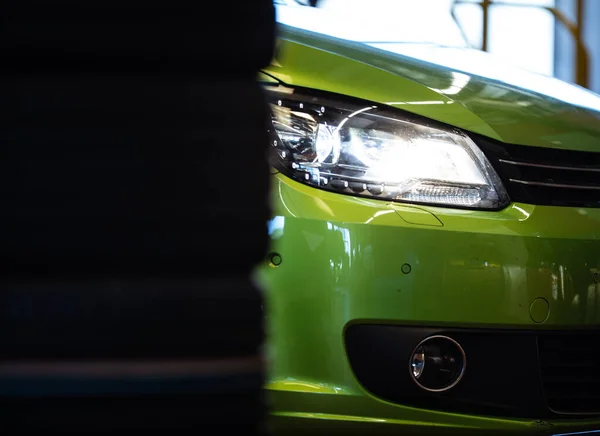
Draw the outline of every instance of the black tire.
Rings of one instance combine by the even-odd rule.
[[[78,379],[79,385],[91,388],[64,392],[64,384],[54,382],[55,392],[47,386],[54,376],[34,371],[15,379],[11,362],[86,363],[124,361],[247,359],[257,361],[263,337],[260,290],[251,283],[248,273],[266,255],[266,235],[268,179],[264,125],[266,111],[259,87],[251,81],[214,79],[200,83],[182,79],[98,79],[80,78],[6,79],[0,88],[2,158],[0,162],[1,229],[0,260],[0,328],[11,333],[0,336],[0,402],[4,404],[3,425],[26,431],[37,429],[80,432],[122,429],[205,430],[219,425],[219,432],[230,429],[244,435],[257,431],[264,411],[260,399],[263,376],[262,366],[237,367],[225,377],[219,374],[179,374],[179,382],[162,384],[149,378],[140,389],[139,380],[121,376],[111,381],[114,390],[96,389],[94,374]]]
[[[77,0],[5,0],[0,5],[0,233],[0,329],[0,405],[3,428],[30,434],[31,430],[114,434],[114,430],[192,430],[197,433],[255,434],[264,411],[260,399],[263,376],[259,353],[263,337],[260,291],[248,279],[251,269],[266,256],[269,176],[266,159],[265,102],[254,75],[273,55],[275,25],[272,0],[233,2],[193,2],[174,0],[160,4],[110,0],[82,2]],[[174,377],[158,370],[158,375],[140,379],[127,371],[109,380],[88,369],[90,363],[100,365],[101,373],[115,365],[155,362],[159,359],[174,361],[197,369]],[[80,374],[70,382],[55,372],[61,365]]]

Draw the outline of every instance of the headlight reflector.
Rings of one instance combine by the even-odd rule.
[[[286,174],[309,185],[342,193],[395,201],[447,206],[497,210],[507,206],[509,200],[500,180],[483,153],[467,135],[459,131],[394,109],[313,92],[279,86],[266,86],[272,117],[271,140],[276,167]]]

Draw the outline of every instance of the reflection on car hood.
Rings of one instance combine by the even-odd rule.
[[[484,51],[465,48],[443,47],[431,45],[380,43],[371,46],[449,68],[456,72],[453,76],[458,80],[445,91],[446,94],[456,94],[466,86],[470,80],[487,79],[500,82],[521,91],[531,91],[541,96],[553,98],[567,103],[597,111],[600,111],[600,96],[584,88],[572,85],[554,78],[529,72],[506,63]]]
[[[429,117],[470,131],[510,143],[592,151],[600,151],[600,96],[584,89],[558,80],[509,66],[488,54],[477,50],[419,44],[377,44],[373,47],[284,26],[280,26],[280,51],[267,71],[288,84],[311,87],[387,104]]]

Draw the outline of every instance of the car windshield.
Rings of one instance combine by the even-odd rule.
[[[431,44],[443,46],[467,47],[466,41],[450,12],[452,0],[319,0],[317,8],[303,5],[300,0],[280,0],[275,2],[278,22],[287,25],[343,39],[375,45],[393,43],[416,44]]]

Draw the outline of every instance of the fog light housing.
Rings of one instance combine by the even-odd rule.
[[[441,392],[449,390],[458,384],[462,378],[464,374],[466,366],[466,357],[463,349],[458,342],[453,339],[446,336],[436,335],[427,338],[420,342],[411,354],[409,365],[409,371],[412,378],[419,387],[427,391],[434,392]]]

